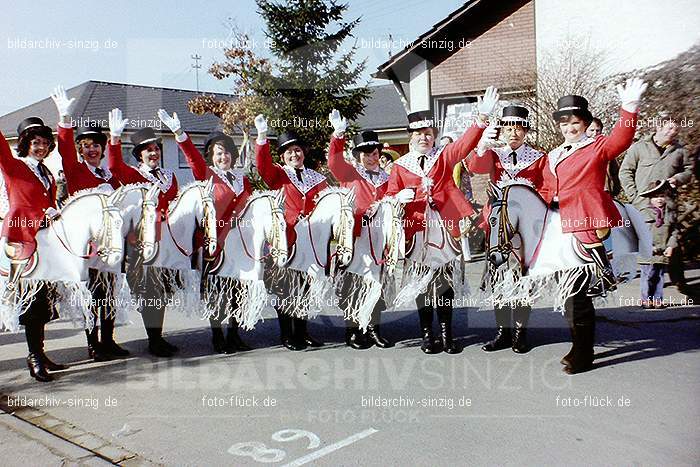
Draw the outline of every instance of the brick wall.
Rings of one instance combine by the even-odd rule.
[[[524,67],[532,68],[536,67],[535,22],[534,0],[522,7],[483,34],[472,41],[469,45],[458,50],[450,57],[431,70],[431,95],[436,96],[462,93],[479,92],[491,84],[501,88],[507,88],[513,85],[508,79],[509,74]],[[459,44],[460,38],[453,42],[455,47]],[[469,40],[468,36],[463,42]]]

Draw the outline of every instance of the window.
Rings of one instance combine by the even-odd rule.
[[[181,169],[189,169],[190,167],[184,154],[178,144],[178,167]],[[204,145],[196,145],[195,146],[200,153],[204,155]],[[205,159],[208,165],[211,163],[205,155]]]

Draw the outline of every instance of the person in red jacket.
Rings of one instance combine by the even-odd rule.
[[[611,228],[621,226],[622,219],[610,195],[605,189],[605,184],[608,162],[614,159],[631,145],[636,130],[637,106],[646,86],[640,79],[628,80],[627,87],[618,89],[623,103],[619,122],[608,137],[599,135],[594,138],[586,136],[586,129],[592,119],[587,100],[580,96],[571,95],[560,98],[558,102],[558,110],[552,114],[565,139],[564,143],[549,153],[548,159],[550,191],[555,205],[559,207],[563,231],[572,233],[592,257],[599,270],[599,279],[586,291],[589,297],[603,295],[609,290],[614,290],[616,281],[602,241],[609,236]]]
[[[55,147],[52,131],[39,117],[29,117],[20,123],[17,130],[18,135],[17,158],[13,157],[12,151],[4,136],[0,132],[0,170],[4,177],[8,200],[8,211],[2,223],[2,236],[6,238],[5,253],[9,260],[10,267],[2,298],[3,306],[14,306],[22,287],[21,277],[31,260],[37,246],[36,235],[39,230],[46,227],[57,214],[55,202],[56,186],[54,178],[43,162]],[[47,322],[57,317],[51,299],[53,292],[45,283],[33,297],[27,309],[19,318],[20,324],[24,325],[29,354],[27,358],[27,363],[31,376],[42,382],[50,381],[54,378],[47,371],[58,371],[68,367],[51,362],[44,352],[44,329]]]
[[[119,183],[109,170],[101,167],[107,138],[96,121],[90,121],[87,127],[79,127],[73,143],[74,131],[72,125],[71,113],[75,98],[69,99],[63,87],[58,86],[51,95],[59,114],[59,120],[57,132],[58,151],[62,159],[63,170],[66,182],[68,197],[79,191],[97,187],[104,184],[108,184],[115,189],[119,187]],[[97,362],[105,361],[112,357],[126,357],[130,353],[114,341],[114,296],[108,296],[108,291],[99,278],[99,271],[91,267],[89,271],[88,288],[93,292],[92,313],[100,324],[93,327],[92,331],[86,330],[89,357]],[[108,277],[114,285],[116,277],[108,273]]]
[[[347,122],[335,108],[329,117],[330,122],[334,129],[329,148],[328,161],[328,168],[343,188],[353,188],[355,193],[355,211],[354,238],[358,238],[366,219],[365,215],[370,206],[384,196],[388,187],[389,176],[379,165],[380,150],[384,147],[379,141],[377,133],[373,131],[364,131],[356,136],[352,153],[357,161],[354,165],[347,162],[343,155],[345,144],[345,131],[347,127]],[[346,325],[346,345],[356,349],[365,349],[374,344],[381,348],[386,348],[394,345],[380,335],[381,311],[387,308],[382,296],[375,306],[366,334],[359,333],[358,327],[353,325],[348,321]],[[351,284],[350,277],[346,276],[341,291],[341,308],[345,311],[349,304],[346,298]]]
[[[646,85],[642,80],[636,78],[628,80],[625,86],[618,85],[618,93],[622,102],[619,121],[609,136],[587,137],[586,130],[592,119],[587,100],[580,96],[571,95],[560,98],[553,116],[566,142],[548,153],[548,183],[552,198],[552,207],[559,209],[563,232],[571,232],[590,255],[598,268],[599,274],[596,280],[587,290],[583,290],[571,298],[566,308],[566,315],[572,334],[572,349],[561,361],[565,366],[563,371],[572,374],[590,370],[593,363],[595,327],[595,311],[591,297],[605,294],[615,288],[615,278],[602,242],[610,233],[610,229],[621,225],[622,219],[605,185],[608,162],[614,159],[631,145],[636,129],[637,110]]]
[[[547,163],[545,155],[526,144],[525,140],[530,129],[528,110],[521,106],[512,105],[504,108],[499,123],[501,130],[501,140],[506,142],[504,146],[497,146],[496,136],[497,132],[496,127],[490,127],[485,130],[476,150],[471,152],[463,161],[471,173],[489,174],[492,183],[501,186],[516,181],[531,184],[547,203],[549,202],[548,192],[545,186],[544,173]],[[515,353],[524,353],[529,350],[526,339],[526,331],[531,309],[528,305],[522,304],[515,307],[494,307],[497,326],[497,333],[494,339],[483,346],[482,350],[490,352],[511,347]],[[490,211],[490,204],[486,204],[482,212],[483,221],[481,227],[488,232],[489,227],[487,221]],[[514,321],[514,332],[510,332]]]
[[[133,144],[132,155],[140,162],[137,167],[128,166],[123,159],[121,147],[121,136],[129,120],[123,119],[120,109],[113,109],[109,115],[110,139],[108,147],[108,167],[112,174],[121,184],[142,183],[153,183],[160,188],[157,223],[165,222],[169,203],[176,198],[178,191],[178,183],[174,173],[168,169],[161,168],[162,146],[161,140],[150,127],[143,128],[135,132],[130,138]],[[132,286],[132,290],[136,290],[143,300],[142,317],[149,341],[149,352],[155,356],[164,357],[171,357],[178,349],[163,339],[162,332],[166,302],[165,298],[170,292],[163,289],[162,283],[151,268],[145,268],[146,273],[143,277],[143,283]],[[131,270],[132,274],[138,276],[138,271]]]
[[[196,180],[203,181],[212,179],[214,187],[214,200],[216,209],[218,250],[213,257],[205,257],[201,283],[205,284],[209,268],[216,263],[216,259],[224,247],[225,240],[235,218],[241,213],[253,191],[250,181],[241,171],[233,168],[239,154],[234,141],[231,137],[220,131],[214,131],[207,136],[204,147],[204,153],[214,164],[208,167],[204,156],[199,152],[190,138],[182,129],[176,113],[171,116],[161,108],[157,113],[161,120],[174,134],[179,146],[183,152]],[[239,336],[239,324],[234,317],[230,317],[227,333],[225,338],[222,327],[223,314],[226,308],[235,309],[237,305],[233,297],[226,303],[222,303],[222,308],[210,320],[213,347],[217,353],[231,354],[238,350],[243,351],[252,350]]]
[[[479,121],[453,143],[436,148],[437,127],[429,112],[415,112],[408,115],[411,151],[396,161],[390,175],[387,195],[397,195],[402,202],[407,203],[405,209],[405,229],[407,244],[413,243],[416,232],[425,230],[425,213],[428,206],[438,212],[448,231],[453,237],[466,239],[476,220],[473,207],[455,184],[452,177],[454,166],[477,145],[486,126],[487,116],[494,110],[499,98],[496,89],[489,86],[483,99],[478,100]],[[436,353],[442,350],[448,353],[457,353],[462,351],[452,339],[452,301],[455,293],[452,287],[434,279],[429,289],[440,293],[439,302],[443,304],[434,307],[429,293],[418,295],[417,304],[423,336],[422,350],[426,353]],[[433,308],[436,308],[441,327],[442,347],[434,345],[432,329]]]
[[[284,165],[274,163],[270,152],[269,143],[266,138],[268,127],[267,122],[262,114],[255,117],[255,124],[258,135],[256,142],[256,166],[263,181],[273,190],[282,189],[284,194],[284,212],[287,228],[288,247],[292,250],[296,237],[294,228],[300,217],[308,216],[316,205],[315,199],[318,194],[329,186],[325,176],[304,166],[305,154],[305,145],[301,138],[293,131],[284,132],[278,138],[277,152]],[[291,350],[302,350],[308,346],[319,347],[323,345],[308,334],[306,319],[288,317],[277,309],[283,346]],[[290,290],[283,290],[283,297],[290,297]]]

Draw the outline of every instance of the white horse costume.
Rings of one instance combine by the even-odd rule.
[[[492,195],[494,199],[488,221],[490,226],[489,245],[486,258],[497,270],[491,272],[490,285],[492,289],[490,299],[495,303],[523,302],[532,303],[540,299],[552,299],[555,311],[563,311],[565,299],[576,294],[589,281],[580,279],[595,274],[595,265],[585,254],[572,233],[562,233],[559,210],[550,210],[538,193],[530,185],[515,183],[499,188],[492,185]],[[614,256],[624,261],[651,247],[651,239],[640,214],[634,208],[615,203],[619,211],[630,223],[613,229]],[[512,253],[518,261],[515,265],[509,264],[508,259]]]
[[[269,257],[280,269],[287,262],[288,258],[283,191],[257,191],[249,198],[238,219],[232,219],[233,225],[226,236],[224,249],[219,256],[218,261],[208,272],[206,277],[205,318],[209,318],[217,314],[230,303],[236,303],[236,309],[226,309],[225,319],[232,317],[245,329],[251,329],[262,317],[263,312],[270,300],[263,280],[265,263]]]
[[[308,216],[298,221],[295,227],[296,239],[289,261],[285,268],[278,268],[273,271],[274,281],[288,283],[290,290],[294,293],[294,297],[278,297],[284,311],[291,316],[303,317],[308,316],[312,317],[322,312],[337,313],[337,298],[334,294],[332,277],[336,268],[343,268],[351,262],[353,254],[353,237],[354,219],[353,214],[355,197],[354,190],[334,187],[329,187],[320,192],[315,208]],[[329,255],[332,240],[336,244],[335,251]]]
[[[39,230],[36,236],[37,249],[21,277],[14,305],[0,305],[0,323],[6,328],[16,332],[19,328],[19,316],[27,310],[38,290],[45,285],[54,286],[59,296],[60,313],[62,318],[68,318],[89,328],[94,327],[94,320],[89,306],[92,296],[86,285],[89,260],[98,255],[107,265],[118,265],[122,259],[124,242],[122,232],[123,223],[119,207],[126,192],[120,189],[109,194],[96,190],[81,192],[70,198],[60,212],[60,216],[53,220],[48,227]],[[4,291],[9,264],[2,264],[3,278],[0,290]],[[1,238],[0,247],[4,247],[7,238]],[[90,252],[92,243],[96,244],[96,251]],[[6,261],[6,256],[0,255]]]
[[[143,183],[126,185],[120,188],[123,192],[123,197],[118,205],[123,221],[121,232],[123,238],[133,233],[137,233],[137,242],[135,247],[145,262],[150,261],[156,253],[156,213],[159,191],[157,186]],[[128,313],[136,310],[131,299],[131,293],[120,263],[114,264],[108,264],[101,257],[97,256],[89,260],[88,267],[99,271],[91,286],[92,293],[100,285],[107,299],[112,301],[114,306],[106,307],[106,317],[115,318],[118,324],[128,322]],[[129,245],[125,243],[125,249],[129,251]]]
[[[352,281],[348,295],[348,312],[345,317],[357,323],[364,331],[370,323],[374,307],[381,297],[383,290],[387,304],[394,299],[393,275],[399,258],[400,250],[404,240],[403,231],[403,220],[404,212],[403,205],[394,197],[387,196],[372,205],[366,215],[366,221],[362,227],[360,235],[355,241],[353,258],[349,265],[337,278],[340,283],[348,276],[346,280]]]
[[[458,241],[452,237],[438,211],[431,208],[430,203],[426,203],[425,222],[425,228],[415,234],[411,247],[404,255],[405,263],[400,289],[393,303],[394,307],[409,304],[413,305],[417,297],[428,292],[428,287],[441,277],[454,291],[455,300],[465,300],[469,295],[465,261],[471,259],[467,238]],[[433,181],[426,177],[422,180],[428,192]],[[437,303],[437,297],[432,296],[433,303]],[[437,293],[433,290],[433,295]]]
[[[160,228],[160,240],[157,244],[157,250],[150,261],[144,261],[144,267],[157,270],[153,277],[157,277],[164,289],[172,291],[174,295],[168,302],[169,306],[188,315],[194,315],[201,306],[199,295],[199,273],[192,268],[191,256],[195,250],[194,239],[195,230],[201,226],[204,230],[204,248],[212,255],[217,248],[216,227],[216,215],[213,197],[213,184],[211,179],[206,182],[198,181],[188,185],[179,192],[177,198],[170,203],[166,218],[162,220]]]

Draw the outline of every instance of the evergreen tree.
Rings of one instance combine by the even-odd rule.
[[[266,104],[268,121],[271,131],[279,134],[286,129],[294,129],[307,143],[310,149],[306,159],[307,166],[319,169],[325,160],[325,151],[332,129],[328,123],[328,115],[334,107],[351,122],[363,112],[365,100],[369,97],[368,83],[359,86],[360,76],[366,65],[365,61],[354,64],[356,46],[342,52],[341,46],[352,34],[360,19],[347,22],[343,21],[343,14],[347,9],[347,4],[340,4],[333,0],[289,0],[285,2],[277,2],[270,0],[257,0],[259,11],[267,26],[266,34],[270,51],[274,57],[272,70],[260,70],[255,81],[256,92]]]

